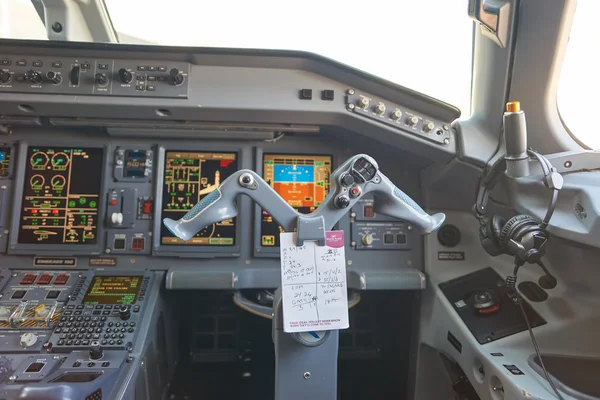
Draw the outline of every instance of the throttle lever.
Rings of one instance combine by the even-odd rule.
[[[375,160],[367,155],[360,154],[350,158],[333,172],[330,179],[331,189],[324,201],[313,213],[306,215],[298,213],[267,183],[252,170],[241,170],[234,173],[229,177],[214,191],[208,194],[178,221],[166,218],[163,221],[166,227],[177,237],[186,241],[191,239],[195,234],[209,225],[236,216],[238,212],[235,200],[239,194],[248,195],[270,214],[285,231],[292,232],[297,228],[299,219],[322,219],[323,229],[330,230],[365,193],[372,193],[376,198],[376,209],[379,213],[404,220],[413,226],[418,233],[427,234],[435,231],[444,223],[445,215],[441,213],[430,216],[413,200],[393,184],[386,176],[381,173]]]

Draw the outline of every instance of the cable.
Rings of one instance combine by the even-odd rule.
[[[555,386],[548,373],[544,363],[528,317],[523,306],[523,302],[517,293],[517,302],[520,308],[525,321],[537,356],[541,367],[544,373],[546,379],[550,385],[557,396],[559,400],[564,400],[564,399]],[[512,276],[508,276],[506,279],[506,284],[507,288],[514,289],[517,281],[517,274],[519,267],[518,265],[515,265],[515,269]]]

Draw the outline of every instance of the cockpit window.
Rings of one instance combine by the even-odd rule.
[[[575,15],[560,79],[557,96],[558,107],[563,121],[569,130],[580,142],[593,149],[600,149],[600,134],[594,122],[594,117],[600,109],[600,77],[596,61],[598,41],[600,37],[600,27],[595,18],[600,12],[600,3],[596,0],[579,0]]]
[[[472,22],[467,16],[466,2],[441,0],[415,1],[382,0],[376,3],[339,0],[307,0],[300,2],[273,0],[233,0],[225,1],[173,0],[104,0],[121,43],[141,43],[165,45],[302,50],[319,54],[418,91],[456,106],[461,110],[463,118],[470,115],[471,64],[472,58]],[[41,39],[46,37],[44,27],[29,0],[0,0],[0,37]]]

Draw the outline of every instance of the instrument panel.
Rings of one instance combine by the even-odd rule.
[[[299,213],[311,213],[329,196],[331,171],[357,152],[369,154],[379,162],[383,173],[419,202],[419,171],[433,162],[448,161],[455,155],[454,133],[447,127],[458,115],[458,110],[436,100],[377,79],[326,59],[303,53],[206,52],[202,50],[90,44],[77,48],[68,43],[29,43],[24,47],[0,41],[3,50],[0,89],[0,129],[8,125],[11,132],[0,141],[0,264],[22,269],[52,268],[192,271],[195,275],[181,275],[182,283],[194,288],[275,287],[279,280],[279,223],[246,196],[237,197],[238,216],[207,227],[186,243],[175,237],[162,224],[164,218],[178,219],[234,172],[242,168],[254,170]],[[353,207],[335,228],[344,230],[349,270],[361,275],[351,286],[363,288],[366,272],[414,271],[414,288],[422,287],[422,239],[405,223],[369,211],[377,206],[367,197],[359,207]],[[397,282],[384,275],[368,278],[369,287],[401,287],[413,278],[398,276]],[[166,286],[177,286],[169,279]]]

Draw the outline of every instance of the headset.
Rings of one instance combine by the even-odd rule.
[[[548,225],[556,206],[559,191],[562,189],[563,179],[547,158],[529,148],[526,153],[531,157],[536,159],[542,168],[544,185],[552,191],[552,196],[545,217],[541,223],[531,216],[522,214],[514,216],[507,221],[501,215],[494,215],[486,219],[487,204],[492,191],[506,170],[506,160],[503,156],[491,166],[488,173],[484,173],[480,181],[474,212],[476,217],[480,223],[479,235],[482,246],[486,252],[492,256],[503,254],[515,256],[515,266],[521,266],[526,263],[539,264],[551,281],[556,279],[547,270],[541,261],[545,253],[545,246],[550,236],[547,230]],[[552,286],[552,282],[545,282],[541,285],[542,281],[546,278],[540,280],[540,286]]]

